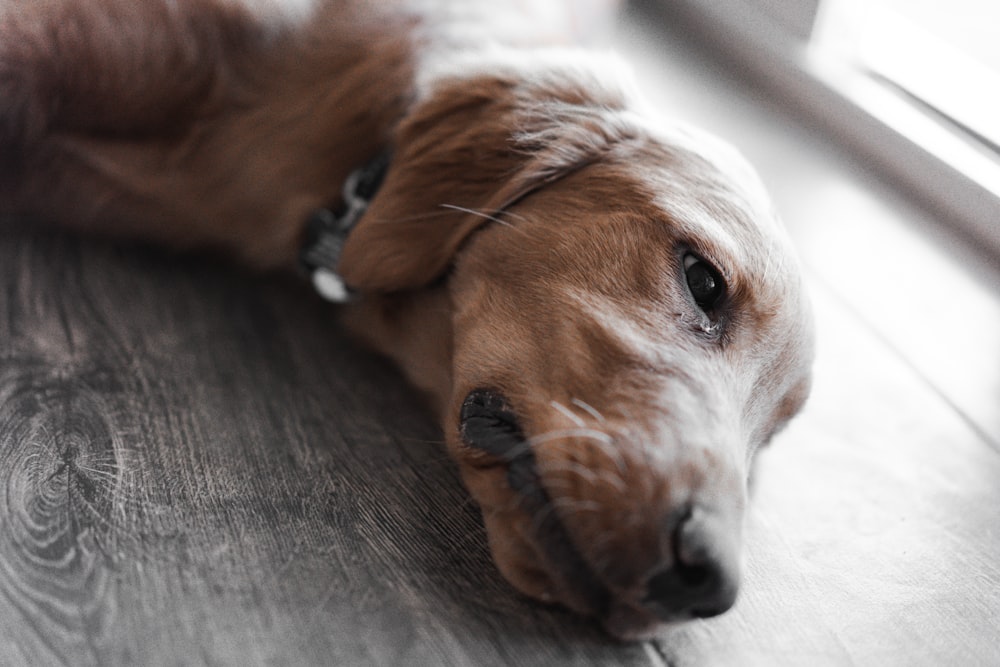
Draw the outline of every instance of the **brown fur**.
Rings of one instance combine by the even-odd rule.
[[[5,209],[47,217],[85,229],[122,234],[183,247],[213,246],[265,267],[288,265],[297,253],[302,222],[309,212],[328,203],[349,172],[385,146],[410,94],[409,42],[400,39],[402,19],[384,23],[361,17],[317,23],[313,29],[263,28],[249,12],[202,0],[183,0],[171,11],[165,3],[110,0],[99,2],[5,3],[0,56],[0,98],[4,106],[2,132],[3,172],[18,175],[17,186],[0,188]]]
[[[623,71],[584,54],[468,46],[472,39],[442,19],[409,11],[404,3],[321,2],[306,22],[274,20],[224,0],[6,2],[0,8],[0,204],[4,212],[48,218],[89,231],[122,234],[183,247],[216,246],[262,268],[292,265],[308,212],[333,200],[349,172],[388,146],[394,155],[385,183],[347,244],[339,270],[365,297],[344,312],[351,329],[396,361],[431,398],[469,490],[481,505],[496,563],[515,587],[532,596],[600,616],[611,633],[630,638],[692,610],[651,610],[646,593],[656,574],[693,558],[676,533],[680,511],[712,537],[707,548],[735,585],[748,470],[753,453],[799,410],[808,392],[812,334],[795,262],[757,181],[739,157],[715,141],[656,119],[619,79]],[[464,440],[460,415],[465,397],[482,387],[497,391],[518,417],[547,506],[541,516],[511,481],[509,463]],[[682,260],[691,251],[718,267],[729,289],[726,311],[711,327],[691,301]]]

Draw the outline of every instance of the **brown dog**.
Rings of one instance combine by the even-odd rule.
[[[319,246],[333,254],[303,263],[326,292],[340,279],[362,297],[344,311],[354,331],[400,364],[414,384],[431,395],[468,488],[482,507],[493,555],[505,576],[523,593],[598,617],[615,636],[638,637],[662,622],[720,614],[735,600],[748,472],[753,453],[799,410],[808,392],[812,333],[795,260],[757,179],[736,153],[711,138],[660,120],[643,104],[618,60],[579,51],[528,47],[548,39],[513,8],[493,2],[318,0],[3,0],[0,4],[0,200],[1,211],[47,218],[86,230],[124,234],[183,247],[216,246],[260,267],[290,266]],[[369,190],[358,208],[339,201],[342,184],[359,168]],[[363,167],[389,151],[388,167],[371,176]],[[332,203],[338,210],[306,229],[312,212]]]

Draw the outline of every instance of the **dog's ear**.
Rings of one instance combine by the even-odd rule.
[[[570,77],[546,81],[515,72],[443,82],[403,121],[397,131],[392,162],[377,196],[347,241],[337,270],[349,285],[358,290],[388,292],[423,287],[444,273],[469,235],[514,202],[594,160],[636,132],[620,112],[624,102],[621,94],[610,92],[603,97],[593,90],[603,90],[595,81],[575,81]]]

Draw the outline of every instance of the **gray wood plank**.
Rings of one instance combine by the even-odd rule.
[[[520,664],[649,664],[644,646],[616,646],[590,622],[530,603],[512,592],[491,563],[478,517],[440,443],[440,434],[417,398],[389,365],[345,339],[331,309],[291,278],[249,275],[208,258],[176,258],[133,247],[115,247],[47,232],[5,229],[0,241],[3,286],[0,307],[0,664]]]

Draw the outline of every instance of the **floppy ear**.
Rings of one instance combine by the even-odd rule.
[[[518,71],[509,73],[450,80],[440,85],[405,118],[397,131],[392,162],[381,187],[359,224],[348,237],[338,267],[339,274],[356,290],[385,292],[418,288],[429,284],[445,272],[468,236],[519,199],[598,158],[612,146],[635,133],[628,124],[611,119],[623,103],[621,96],[601,90],[594,81],[574,82],[572,76],[547,80],[527,79]]]

